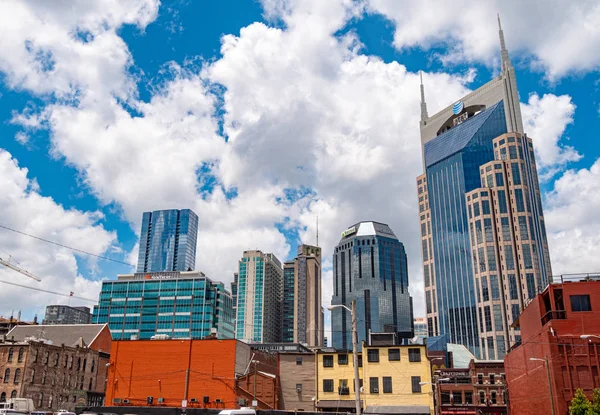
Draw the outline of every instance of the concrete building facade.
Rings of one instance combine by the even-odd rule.
[[[324,329],[322,322],[322,292],[321,283],[322,279],[321,262],[321,248],[305,244],[298,246],[298,256],[292,261],[284,262],[283,325],[283,342],[301,343],[313,347],[319,347],[323,345]]]
[[[408,290],[409,285],[407,259],[404,247],[389,226],[378,222],[368,221],[355,224],[342,233],[342,238],[334,249],[333,260],[333,294],[331,304],[350,307],[353,300],[356,300],[359,342],[367,340],[370,332],[381,332],[396,333],[398,341],[413,338],[413,314],[412,299]],[[343,307],[333,308],[331,315],[333,348],[347,350],[352,349],[351,332],[351,315]]]
[[[514,325],[520,329],[522,342],[511,349],[505,358],[506,378],[509,391],[510,413],[528,415],[545,413],[567,414],[570,403],[578,388],[582,389],[591,400],[593,388],[600,388],[600,340],[600,274],[558,277],[540,294],[536,295],[521,313]]]
[[[258,250],[245,251],[239,263],[237,286],[237,297],[235,330],[237,339],[253,342],[262,342],[269,343],[280,342],[282,338],[283,312],[283,270],[282,265],[278,258],[272,253],[264,253]]]
[[[61,324],[92,324],[92,314],[90,308],[83,306],[77,307],[73,307],[66,305],[50,305],[46,307],[45,316],[42,324],[46,325]]]

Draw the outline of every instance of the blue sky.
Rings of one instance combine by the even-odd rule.
[[[244,249],[257,248],[276,253],[282,259],[292,258],[299,242],[314,243],[316,215],[320,218],[320,240],[328,259],[341,231],[360,219],[388,222],[407,248],[412,290],[418,315],[423,312],[415,178],[421,172],[418,131],[419,104],[418,71],[423,70],[430,115],[498,74],[499,50],[495,13],[501,13],[507,43],[516,71],[527,132],[535,141],[542,178],[554,273],[597,271],[600,264],[592,248],[599,240],[600,221],[595,213],[600,206],[600,148],[596,140],[600,126],[599,62],[600,35],[591,29],[600,25],[600,7],[593,2],[534,10],[537,3],[501,2],[465,6],[470,12],[456,15],[457,6],[423,6],[399,1],[231,0],[212,2],[136,0],[127,1],[105,0],[92,4],[83,1],[51,8],[39,2],[4,2],[0,7],[0,192],[7,197],[0,204],[0,224],[121,261],[134,263],[142,211],[154,209],[193,208],[200,217],[198,267],[214,279],[229,282]],[[0,230],[0,257],[12,255],[26,268],[45,280],[37,286],[95,299],[101,281],[132,270],[125,265],[90,258]],[[44,304],[67,300],[10,286],[0,287],[0,316],[21,309],[27,318],[42,312]],[[0,279],[34,285],[19,274],[2,269]],[[324,303],[331,301],[330,259],[324,277]]]

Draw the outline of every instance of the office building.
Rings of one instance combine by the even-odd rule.
[[[194,212],[188,209],[177,210],[172,209],[149,212],[144,212],[142,222],[138,259],[137,272],[193,271],[195,267],[196,248],[198,227],[198,217]]]
[[[244,341],[253,342],[269,343],[280,342],[282,338],[283,310],[283,269],[281,263],[273,253],[264,253],[258,250],[249,250],[244,252],[239,264],[237,287],[236,338]]]
[[[570,403],[578,389],[582,389],[590,400],[593,390],[599,387],[598,375],[600,368],[598,357],[600,353],[600,274],[591,275],[574,275],[555,277],[553,281],[542,293],[535,296],[521,313],[515,325],[520,329],[522,343],[513,346],[505,358],[506,381],[510,395],[509,404],[510,414],[567,414]]]
[[[427,323],[426,318],[422,317],[415,317],[413,325],[414,325],[414,342],[420,344],[424,344],[425,340],[428,336]]]
[[[360,403],[364,414],[413,414],[430,415],[434,413],[431,364],[426,354],[426,347],[422,345],[371,345],[364,343],[358,360],[360,383],[362,390]],[[322,349],[317,352],[316,378],[317,382],[316,401],[316,408],[323,412],[352,412],[356,405],[354,384],[353,359],[352,352]]]
[[[434,115],[428,117],[423,85],[421,85],[421,118],[420,127],[425,173],[417,178],[427,321],[429,337],[448,334],[452,343],[465,344],[478,358],[486,355],[487,345],[480,345],[477,293],[473,271],[473,256],[469,233],[466,194],[482,187],[479,167],[495,159],[494,144],[496,138],[508,133],[523,136],[523,128],[514,69],[508,55],[501,26],[499,32],[501,48],[501,72],[496,78]],[[537,179],[532,172],[536,169],[528,151],[523,160],[524,168],[532,177],[528,184],[530,192],[535,193],[537,188]],[[542,229],[541,209],[538,205],[533,222],[541,234],[545,233]],[[546,257],[543,266],[549,271],[549,263],[541,245],[540,255]]]
[[[114,340],[150,339],[156,336],[172,338],[201,339],[215,332],[219,339],[233,338],[234,319],[232,298],[230,293],[226,290],[223,283],[214,282],[198,271],[191,272],[170,272],[138,273],[118,276],[117,280],[103,282],[98,305],[94,307],[93,323],[108,323]]]
[[[370,332],[381,332],[396,333],[399,340],[413,338],[413,323],[412,300],[408,291],[408,274],[407,259],[403,245],[388,225],[377,222],[368,221],[355,224],[343,232],[339,244],[334,248],[333,263],[333,288],[332,305],[343,305],[350,307],[353,300],[356,300],[359,343],[367,339]],[[352,348],[352,340],[351,336],[352,322],[350,313],[342,307],[337,307],[331,311],[333,347],[337,349],[348,350]]]
[[[322,323],[322,315],[321,266],[321,248],[304,244],[298,247],[298,255],[294,260],[284,263],[283,323],[283,342],[301,343],[313,347],[319,347],[323,345],[324,329]]]
[[[508,133],[493,139],[495,160],[482,165],[480,169],[481,187],[465,194],[468,211],[470,240],[472,251],[479,320],[481,354],[488,359],[503,359],[509,347],[520,341],[520,333],[511,326],[527,303],[547,286],[551,275],[551,269],[532,141],[528,136],[517,133]]]
[[[46,307],[45,316],[43,323],[44,325],[65,324],[91,324],[92,316],[90,308],[84,306],[74,307],[63,305],[50,305]]]

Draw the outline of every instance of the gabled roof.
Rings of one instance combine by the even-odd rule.
[[[47,325],[25,326],[16,326],[5,336],[9,339],[13,338],[17,342],[22,342],[31,339],[38,339],[51,342],[52,344],[60,346],[62,344],[71,347],[89,347],[100,334],[108,326],[105,324],[74,324],[70,325]]]
[[[424,148],[425,166],[429,167],[438,162],[460,151],[467,146],[472,139],[495,111],[505,108],[502,100],[494,105],[468,119],[461,124],[441,134],[429,142],[425,143]]]

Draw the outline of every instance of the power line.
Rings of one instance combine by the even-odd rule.
[[[96,303],[98,301],[96,300],[90,299],[83,297],[73,295],[65,294],[58,292],[47,290],[42,289],[29,286],[2,280],[0,280],[0,283],[2,283],[19,287],[37,291],[42,292],[53,294],[66,297],[78,299],[82,300]]]
[[[51,244],[61,247],[69,249],[76,252],[102,259],[113,262],[129,266],[131,267],[131,264],[104,256],[95,254],[76,248],[71,247],[54,241],[52,241],[36,236],[17,230],[11,228],[0,224],[0,228],[13,232],[35,239]]]

